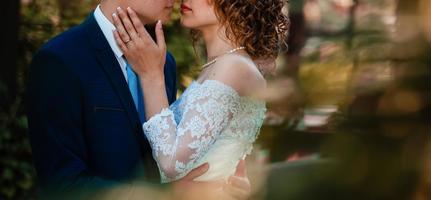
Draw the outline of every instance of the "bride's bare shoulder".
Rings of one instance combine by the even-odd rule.
[[[230,54],[221,57],[214,65],[213,68],[212,78],[223,82],[228,85],[232,86],[241,96],[251,95],[252,93],[265,88],[266,86],[266,81],[259,70],[254,62],[250,59],[244,56],[236,54]]]

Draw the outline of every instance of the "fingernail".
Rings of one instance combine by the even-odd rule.
[[[121,9],[121,7],[117,7],[117,10],[120,11]]]
[[[116,13],[113,13],[112,16],[115,17],[116,17]]]

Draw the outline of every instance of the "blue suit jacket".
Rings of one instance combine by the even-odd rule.
[[[80,187],[108,185],[135,177],[138,173],[144,177],[158,181],[159,176],[157,166],[152,157],[150,146],[145,136],[126,81],[116,58],[95,19],[92,13],[82,24],[61,34],[44,45],[34,57],[29,70],[29,78],[27,96],[27,102],[30,141],[39,182],[43,189],[49,187],[62,190],[75,186]],[[165,68],[167,95],[171,104],[176,98],[176,66],[174,58],[168,53]]]

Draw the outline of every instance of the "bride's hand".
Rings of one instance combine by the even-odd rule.
[[[164,77],[164,67],[166,59],[166,45],[161,21],[157,21],[156,30],[157,43],[154,42],[135,12],[129,7],[126,9],[127,13],[119,7],[116,13],[113,14],[113,20],[116,27],[114,34],[116,41],[123,52],[128,62],[141,79],[151,78],[149,79],[160,78]]]

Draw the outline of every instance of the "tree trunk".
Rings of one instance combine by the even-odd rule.
[[[0,15],[3,23],[2,28],[3,26],[0,36],[0,59],[2,63],[0,69],[0,108],[13,102],[16,97],[17,91],[17,64],[18,52],[19,32],[20,0],[4,0],[4,1]]]

